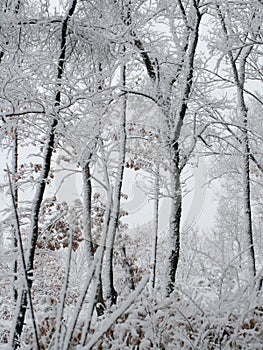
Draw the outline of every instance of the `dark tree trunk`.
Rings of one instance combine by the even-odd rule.
[[[185,70],[185,76],[183,92],[177,115],[178,115],[178,119],[173,137],[169,142],[170,148],[171,179],[172,193],[172,204],[170,220],[170,254],[168,260],[168,268],[167,277],[168,277],[166,289],[167,295],[168,296],[173,292],[174,288],[175,277],[179,261],[180,247],[180,229],[182,209],[182,203],[181,180],[180,178],[181,174],[180,164],[179,141],[180,135],[187,111],[189,98],[192,90],[194,69],[194,62],[199,36],[199,28],[201,20],[201,15],[198,8],[198,5],[193,0],[193,9],[195,17],[195,23],[188,38],[189,42],[187,46],[186,56],[184,60]],[[168,125],[172,130],[174,123],[174,119],[168,121]]]
[[[117,298],[118,294],[114,287],[113,256],[114,246],[116,234],[118,228],[120,207],[121,192],[123,180],[125,159],[126,155],[126,145],[127,135],[126,130],[127,96],[124,94],[121,108],[120,123],[119,156],[118,162],[118,166],[116,172],[116,180],[114,185],[114,189],[112,201],[112,208],[111,212],[109,225],[108,229],[107,244],[105,255],[105,286],[107,302],[107,306],[110,308],[112,305],[117,303]],[[121,78],[122,80],[121,85],[124,91],[126,87],[126,68],[125,63],[122,67]],[[123,51],[125,52],[125,47]]]
[[[42,169],[35,197],[33,201],[31,219],[31,231],[30,246],[27,265],[28,283],[28,289],[31,290],[33,282],[33,275],[35,252],[38,235],[38,226],[39,214],[45,191],[46,185],[46,181],[48,177],[50,169],[52,156],[54,148],[55,142],[56,128],[59,120],[55,117],[52,121],[47,137],[47,139],[43,161]],[[57,107],[61,104],[61,79],[64,71],[66,55],[66,45],[68,22],[76,9],[77,0],[72,0],[67,15],[62,23],[61,38],[61,47],[60,56],[58,61],[57,84],[57,89],[54,106]],[[15,326],[15,330],[12,341],[12,346],[16,349],[20,347],[20,340],[23,329],[28,302],[27,299],[27,289],[22,290],[21,300],[17,300],[20,303]]]
[[[239,49],[239,60],[237,61],[234,57],[233,52],[229,49],[228,54],[230,62],[233,76],[237,93],[237,107],[242,127],[241,143],[242,147],[243,179],[243,188],[244,210],[244,228],[245,238],[247,242],[248,256],[248,262],[249,278],[254,278],[256,275],[256,270],[255,255],[253,237],[252,212],[251,205],[251,199],[250,160],[251,156],[248,129],[248,117],[247,108],[244,95],[244,91],[246,71],[246,61],[253,48],[252,44]],[[226,41],[231,40],[224,16],[219,5],[217,5],[217,10]]]
[[[179,146],[177,141],[173,146],[171,152],[171,166],[172,172],[171,176],[172,188],[172,204],[170,218],[170,254],[168,258],[168,273],[167,271],[168,279],[166,288],[167,296],[169,296],[173,292],[174,288],[175,278],[179,260],[180,248],[180,228],[181,222],[182,204],[181,181],[180,177],[179,158]]]
[[[91,221],[92,213],[92,188],[90,166],[90,161],[93,154],[89,154],[88,160],[84,160],[83,171],[82,169],[83,174],[84,198],[84,210],[83,214],[84,226],[84,236],[87,254],[87,261],[90,267],[94,259],[94,247],[92,239],[92,234],[91,229],[92,225]],[[98,286],[97,290],[96,301],[96,310],[99,317],[104,313],[105,307],[103,296],[102,282],[101,273],[100,273]]]
[[[13,187],[14,203],[16,212],[18,209],[18,180],[17,176],[18,170],[18,138],[17,125],[17,121],[15,127],[14,125],[13,134],[13,148],[12,153],[13,151],[12,168],[12,172],[13,182],[12,180]],[[16,230],[14,226],[13,241],[13,242],[15,257],[13,269],[14,273],[13,287],[14,295],[14,301],[16,302],[18,297],[17,284],[18,263],[17,258],[18,243],[16,235]]]
[[[250,151],[248,134],[247,129],[247,118],[243,122],[243,156],[242,154],[243,160],[243,184],[244,206],[244,210],[245,230],[247,237],[247,241],[249,251],[249,255],[251,275],[250,277],[256,277],[256,271],[255,252],[254,248],[253,229],[252,219],[251,200],[251,191],[250,168]]]

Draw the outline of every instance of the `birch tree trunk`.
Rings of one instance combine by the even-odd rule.
[[[35,253],[36,246],[38,235],[38,228],[39,214],[45,191],[46,185],[46,181],[48,177],[51,165],[51,161],[55,143],[56,128],[58,124],[58,118],[56,115],[52,120],[46,139],[46,143],[43,158],[42,170],[40,176],[32,206],[31,213],[30,242],[30,246],[26,266],[27,264],[27,271],[29,284],[28,287],[30,291],[33,283],[33,276]],[[61,35],[60,55],[58,60],[57,81],[57,88],[54,105],[55,109],[60,106],[61,100],[61,88],[62,84],[61,80],[65,69],[66,47],[68,23],[74,12],[77,4],[77,0],[71,0],[66,14],[62,22]],[[14,320],[14,329],[11,333],[11,343],[13,348],[16,349],[20,347],[20,340],[24,325],[24,322],[28,304],[27,297],[27,289],[22,289],[21,294],[20,303],[17,314]]]

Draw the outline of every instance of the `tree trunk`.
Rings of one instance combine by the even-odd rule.
[[[157,104],[163,113],[169,130],[168,141],[168,148],[170,167],[172,205],[170,217],[170,227],[169,231],[170,239],[169,253],[167,271],[167,281],[166,290],[168,297],[174,289],[175,276],[177,269],[179,259],[180,245],[180,227],[182,207],[182,199],[180,179],[180,167],[179,140],[187,109],[193,83],[194,62],[199,36],[199,29],[202,16],[199,10],[199,2],[192,0],[190,4],[191,8],[188,13],[181,2],[178,1],[180,11],[184,22],[186,33],[185,44],[182,50],[180,60],[178,63],[177,68],[174,73],[169,71],[168,76],[163,77],[163,81],[170,82],[163,91],[158,91],[161,84],[161,78],[159,75],[158,59],[151,59],[142,42],[137,37],[134,31],[131,34],[134,38],[134,43],[139,51],[145,65],[146,71],[154,86],[157,86],[156,98]],[[167,90],[171,95],[173,86],[180,78],[182,78],[182,95],[179,102],[176,116],[171,108],[171,96],[167,96]]]
[[[243,183],[243,190],[244,224],[244,230],[246,237],[248,253],[248,257],[249,265],[248,263],[249,275],[249,279],[256,277],[256,269],[255,256],[253,234],[252,215],[251,202],[251,198],[250,167],[250,150],[248,133],[247,126],[247,112],[244,99],[243,93],[238,86],[239,93],[238,91],[239,99],[239,105],[240,115],[243,120],[242,135],[242,159],[243,167],[242,171]]]
[[[154,200],[153,217],[154,223],[153,227],[154,239],[153,243],[152,268],[151,285],[153,289],[155,288],[156,278],[157,257],[158,238],[159,218],[159,200],[160,182],[159,175],[160,177],[159,170],[159,165],[157,165],[156,168],[156,174],[154,174],[155,178],[154,189]]]
[[[131,290],[135,290],[134,272],[133,266],[132,265],[129,261],[127,257],[125,245],[123,244],[121,248],[120,247],[120,251],[123,257],[123,263],[126,274],[127,275],[128,285],[130,289]]]
[[[182,207],[182,199],[181,184],[179,162],[179,146],[177,141],[171,151],[171,155],[170,164],[172,172],[171,175],[171,182],[172,190],[171,188],[172,203],[171,210],[169,227],[170,249],[170,253],[168,258],[167,277],[166,295],[169,296],[173,292],[174,288],[175,277],[178,265],[179,260],[180,248],[180,230]]]
[[[90,267],[94,259],[94,250],[92,238],[91,226],[92,192],[92,188],[90,168],[90,161],[93,154],[89,154],[88,159],[84,161],[82,172],[83,176],[83,187],[84,185],[83,193],[84,191],[83,198],[84,203],[83,206],[83,219],[84,235],[86,250],[86,254],[87,260],[89,267]],[[105,306],[103,298],[102,281],[100,273],[96,297],[96,310],[99,317],[104,313]]]
[[[193,1],[193,9],[195,16],[195,21],[194,25],[191,29],[191,35],[189,35],[189,39],[188,48],[184,59],[185,69],[185,76],[182,96],[177,115],[177,121],[172,118],[168,122],[167,120],[171,135],[171,139],[169,142],[171,177],[172,204],[170,218],[170,226],[169,230],[170,240],[170,252],[168,260],[167,280],[166,293],[168,297],[173,292],[174,288],[175,277],[179,261],[180,247],[180,229],[182,209],[182,201],[181,182],[180,175],[181,171],[180,166],[179,140],[188,106],[188,101],[191,93],[193,82],[194,64],[194,60],[199,37],[199,28],[201,20],[201,15],[195,1]]]
[[[92,193],[92,189],[90,169],[90,161],[91,155],[90,155],[82,167],[83,185],[83,219],[84,235],[86,250],[86,254],[88,265],[89,263],[90,265],[93,260],[94,254],[91,230],[91,209]]]
[[[251,198],[250,165],[250,150],[248,130],[248,118],[247,109],[244,96],[245,72],[246,60],[248,56],[251,51],[251,48],[245,49],[244,53],[241,57],[241,60],[239,68],[239,73],[234,68],[235,63],[232,61],[236,84],[238,100],[238,109],[242,124],[242,145],[243,177],[244,219],[244,231],[246,236],[248,252],[249,270],[249,279],[255,278],[256,274],[256,269],[255,256],[253,236],[252,213],[251,202]]]
[[[251,194],[250,183],[250,173],[249,154],[250,150],[249,147],[249,143],[248,136],[246,131],[244,131],[243,149],[243,153],[242,157],[243,161],[243,186],[244,208],[244,230],[246,234],[247,238],[248,256],[249,260],[250,278],[256,276],[255,252],[254,250],[253,229],[252,222],[251,197],[250,192]]]
[[[250,193],[251,192],[250,187],[251,186],[250,179],[250,166],[249,162],[250,156],[250,150],[248,132],[248,119],[247,108],[244,95],[244,90],[246,70],[246,61],[254,46],[249,45],[240,49],[239,56],[239,62],[235,59],[231,50],[228,51],[228,55],[230,62],[233,76],[237,93],[237,104],[238,112],[242,126],[242,134],[241,138],[242,150],[242,161],[243,167],[242,171],[243,183],[243,197],[244,201],[243,205],[244,211],[244,228],[245,238],[247,242],[248,258],[249,263],[248,267],[249,273],[249,279],[256,277],[256,269],[253,236],[252,215]],[[229,40],[229,35],[227,26],[219,5],[217,5],[217,11],[227,43]]]
[[[18,211],[18,180],[17,176],[18,170],[18,138],[17,125],[17,121],[16,121],[14,126],[13,127],[13,139],[12,160],[12,181],[14,200],[15,210]],[[17,284],[18,263],[17,258],[18,243],[16,235],[16,229],[14,226],[13,231],[13,245],[15,257],[14,262],[13,268],[14,276],[13,282],[14,300],[16,302],[18,297]]]
[[[105,286],[107,303],[107,307],[110,307],[117,302],[117,292],[114,287],[113,264],[113,252],[116,233],[118,226],[120,206],[121,191],[123,179],[124,169],[126,150],[126,141],[127,137],[126,130],[126,120],[127,100],[127,96],[124,94],[121,109],[120,133],[119,136],[119,154],[118,165],[114,187],[112,202],[112,207],[110,219],[107,239],[107,243],[105,257]],[[121,84],[125,92],[126,76],[126,67],[127,66],[123,65],[121,73],[122,84]]]
[[[28,289],[31,290],[33,282],[33,275],[35,252],[38,235],[38,226],[39,214],[45,191],[46,183],[49,173],[51,164],[51,160],[54,148],[55,142],[56,129],[58,122],[57,117],[53,119],[47,135],[47,140],[44,153],[42,169],[39,182],[37,186],[36,193],[33,201],[31,215],[31,224],[30,231],[31,235],[29,252],[27,262],[28,284]],[[60,56],[58,61],[57,84],[57,89],[54,106],[57,107],[61,104],[61,79],[64,72],[66,53],[66,45],[68,22],[76,9],[77,0],[71,0],[68,11],[62,23],[61,37]],[[20,347],[20,340],[23,329],[26,312],[28,303],[27,298],[27,290],[23,288],[20,301],[19,302],[19,308],[15,322],[15,328],[13,334],[11,333],[12,341],[11,339],[12,347],[16,349]]]

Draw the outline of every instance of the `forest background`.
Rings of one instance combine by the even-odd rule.
[[[263,2],[259,0],[159,0],[89,0],[52,1],[44,0],[2,0],[0,10],[0,72],[1,208],[0,243],[0,349],[261,349],[263,344],[262,309],[262,216],[263,212],[262,179],[263,168],[262,87]],[[197,223],[203,208],[207,208],[205,224]]]

